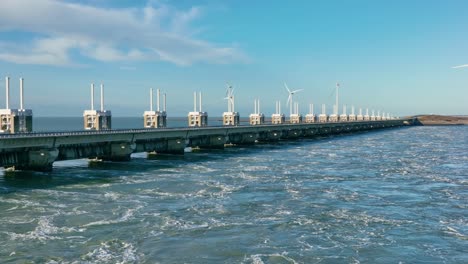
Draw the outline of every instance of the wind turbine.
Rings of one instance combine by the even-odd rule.
[[[288,94],[287,104],[285,104],[290,106],[290,115],[292,115],[292,105],[293,95],[298,92],[302,91],[304,89],[300,89],[292,91],[289,89],[286,83],[284,83],[284,85],[287,90],[289,95]]]
[[[228,101],[228,112],[234,112],[234,88],[229,84],[227,84],[226,95],[226,97],[224,99]]]

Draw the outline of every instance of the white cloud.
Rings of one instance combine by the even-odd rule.
[[[468,67],[468,64],[463,64],[465,65],[460,65],[452,67],[452,68],[456,69],[457,68],[461,68]]]
[[[83,56],[96,60],[108,62],[119,61],[161,60],[181,65],[189,65],[196,62],[223,63],[241,62],[247,59],[245,55],[234,46],[222,46],[198,39],[193,34],[198,30],[191,27],[191,23],[203,14],[199,7],[193,7],[188,10],[182,11],[167,5],[154,6],[150,1],[145,8],[134,8],[116,9],[102,8],[81,4],[69,3],[57,0],[3,0],[0,4],[0,32],[27,32],[39,36],[28,44],[15,43],[12,39],[9,43],[3,43],[0,53],[0,60],[25,64],[74,65],[70,54],[74,50]]]

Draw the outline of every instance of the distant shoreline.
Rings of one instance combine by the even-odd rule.
[[[412,117],[417,119],[415,125],[430,126],[443,126],[464,125],[468,125],[468,116],[463,116],[443,115],[418,115]]]

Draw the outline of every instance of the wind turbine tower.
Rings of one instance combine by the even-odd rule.
[[[290,110],[290,123],[301,123],[302,121],[302,115],[299,114],[298,104],[297,102],[294,106],[293,104],[293,98],[294,94],[295,94],[303,90],[304,89],[300,89],[292,91],[289,88],[285,82],[284,85],[286,89],[288,92],[287,107],[289,104]]]
[[[333,107],[333,112],[329,117],[329,121],[332,122],[338,122],[339,120],[339,90],[340,84],[338,83],[336,83],[335,98],[335,104]]]
[[[235,112],[235,104],[234,89],[231,85],[227,84],[226,95],[225,100],[227,100],[228,106],[228,111],[223,113],[223,125],[228,126],[235,126],[239,125],[240,121],[240,117],[238,112]]]

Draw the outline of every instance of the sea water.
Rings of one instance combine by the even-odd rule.
[[[20,172],[0,172],[0,263],[468,263],[468,127],[405,127],[357,134],[290,141],[246,147],[233,147],[220,151],[189,152],[182,156],[165,156],[148,160],[145,154],[135,154],[130,162],[89,163],[85,160],[56,162],[52,173]]]

